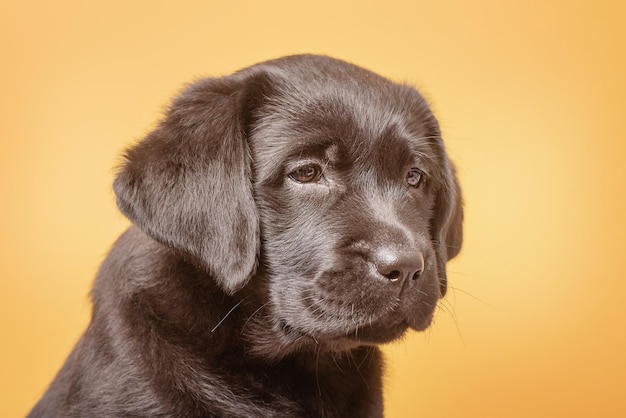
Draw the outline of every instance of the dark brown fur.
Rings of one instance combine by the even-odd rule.
[[[420,331],[429,326],[437,301],[446,293],[446,262],[459,252],[462,238],[461,196],[454,172],[445,152],[438,123],[415,88],[392,82],[351,64],[325,57],[305,55],[288,57],[255,65],[227,77],[201,80],[190,85],[173,103],[158,127],[129,151],[114,184],[120,210],[135,224],[116,242],[98,274],[92,291],[93,311],[91,323],[42,399],[31,412],[30,417],[382,417],[382,360],[378,345],[401,337],[410,328]],[[313,180],[299,173],[315,173]]]

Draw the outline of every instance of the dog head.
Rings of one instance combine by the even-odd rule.
[[[446,262],[459,252],[462,240],[462,213],[460,192],[453,168],[445,152],[438,124],[421,95],[413,87],[397,84],[354,65],[326,57],[304,55],[288,57],[260,64],[223,78],[201,80],[188,87],[173,103],[160,125],[126,154],[126,160],[114,184],[120,210],[154,239],[184,254],[210,273],[225,292],[233,294],[246,285],[264,290],[254,293],[263,306],[250,325],[257,347],[301,347],[322,342],[339,349],[361,344],[377,344],[396,339],[408,329],[423,330],[429,325],[437,302],[446,292]]]

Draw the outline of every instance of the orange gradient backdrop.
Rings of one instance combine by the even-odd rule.
[[[87,295],[96,270],[114,239],[129,225],[116,208],[110,182],[121,151],[153,126],[164,106],[182,84],[200,76],[225,74],[265,59],[300,52],[323,53],[349,60],[389,77],[417,85],[431,100],[458,168],[466,199],[466,240],[462,255],[449,266],[452,289],[437,314],[434,328],[387,347],[386,405],[387,417],[619,417],[626,411],[626,276],[624,272],[626,223],[626,34],[624,1],[414,1],[319,0],[314,2],[284,1],[33,1],[4,0],[0,6],[0,142],[1,203],[0,208],[0,417],[23,416],[41,395],[89,320],[90,306]]]

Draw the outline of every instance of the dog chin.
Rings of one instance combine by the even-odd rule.
[[[351,333],[348,338],[361,344],[370,345],[376,345],[391,342],[403,337],[409,329],[409,324],[404,321],[393,324],[383,323],[360,328]]]
[[[342,335],[322,335],[310,338],[310,342],[315,349],[322,347],[330,351],[339,352],[345,352],[361,346],[376,346],[388,343],[403,338],[409,329],[409,326],[405,321],[391,326],[367,326]]]
[[[432,324],[433,315],[431,314],[422,317],[412,318],[409,320],[401,320],[397,322],[382,321],[369,325],[357,328],[343,335],[331,335],[317,339],[325,342],[330,346],[335,346],[335,348],[351,349],[360,345],[379,345],[389,343],[404,337],[409,330],[412,330],[420,332],[425,330]]]

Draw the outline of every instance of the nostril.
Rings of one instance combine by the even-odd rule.
[[[424,259],[423,254],[419,253],[419,256],[415,265],[414,264],[415,270],[415,271],[412,277],[413,280],[418,280],[424,271],[425,267],[425,263]]]
[[[401,275],[402,275],[400,271],[396,270],[392,270],[390,273],[383,275],[392,282],[394,282],[400,279]]]

